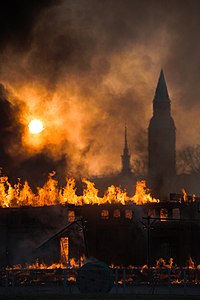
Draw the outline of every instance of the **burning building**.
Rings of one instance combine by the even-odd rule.
[[[156,90],[153,105],[153,116],[150,122],[148,130],[149,174],[148,179],[155,195],[159,195],[159,201],[151,196],[144,180],[136,182],[136,175],[131,171],[130,155],[127,138],[127,129],[125,129],[123,154],[121,156],[122,165],[121,172],[114,177],[96,179],[95,182],[105,184],[106,190],[104,195],[99,196],[99,192],[92,181],[82,179],[85,186],[81,194],[76,194],[75,180],[71,178],[67,179],[64,187],[60,188],[54,177],[54,173],[50,174],[47,182],[34,193],[27,182],[23,184],[19,182],[13,186],[8,181],[8,177],[0,176],[0,236],[2,242],[0,246],[0,266],[19,264],[33,263],[36,259],[47,264],[58,263],[68,264],[71,259],[81,261],[84,256],[92,256],[109,264],[142,266],[147,262],[149,266],[162,256],[166,260],[173,256],[175,263],[180,265],[184,264],[190,255],[197,261],[200,260],[198,252],[199,243],[195,236],[199,234],[198,198],[187,198],[187,195],[168,198],[172,181],[176,182],[175,153],[175,126],[171,114],[169,97],[163,71],[161,71]],[[82,224],[82,220],[87,220],[87,228]],[[135,195],[131,194],[136,186]],[[125,187],[127,191],[121,188]]]
[[[98,191],[91,182],[87,180],[83,180],[86,186],[81,197],[76,194],[75,183],[74,179],[68,179],[65,187],[61,189],[57,186],[58,182],[53,178],[54,174],[52,173],[44,187],[38,190],[37,194],[33,193],[27,182],[23,185],[19,184],[12,187],[5,177],[1,177],[1,221],[2,225],[1,230],[2,246],[1,253],[1,264],[10,265],[27,262],[39,258],[49,263],[57,261],[67,262],[72,257],[78,259],[84,255],[88,255],[96,257],[110,263],[116,263],[120,264],[123,256],[124,263],[129,264],[133,258],[138,256],[137,261],[142,263],[139,248],[144,242],[139,233],[140,229],[136,224],[138,221],[138,215],[136,212],[137,203],[139,205],[146,203],[159,201],[150,196],[144,182],[138,182],[135,195],[131,197],[127,196],[126,192],[114,186],[110,186],[103,197],[98,196]],[[87,242],[84,237],[83,227],[79,226],[75,221],[81,218],[87,219],[88,224],[87,235]],[[75,222],[69,229],[68,224]],[[89,246],[87,251],[86,242]],[[139,241],[135,244],[136,239]],[[130,237],[132,241],[130,244]]]
[[[110,186],[101,198],[93,183],[87,180],[83,180],[85,187],[82,195],[76,195],[75,180],[67,179],[65,188],[59,188],[58,183],[54,178],[54,174],[50,174],[47,183],[34,194],[27,183],[12,186],[5,177],[1,177],[1,184],[0,233],[1,239],[0,254],[0,263],[2,267],[18,264],[32,264],[35,260],[47,264],[60,263],[67,265],[73,259],[81,261],[83,257],[94,257],[109,264],[129,266],[143,266],[149,258],[149,265],[153,263],[162,256],[166,260],[173,256],[175,264],[183,265],[190,255],[196,260],[200,260],[198,249],[199,243],[195,236],[200,232],[199,223],[200,219],[198,213],[198,199],[177,195],[172,195],[171,202],[160,202],[156,199],[152,198],[146,186],[144,181],[137,183],[134,196],[128,196],[126,192],[115,186]],[[87,224],[85,229],[85,219]]]

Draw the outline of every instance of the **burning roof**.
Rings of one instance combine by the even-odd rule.
[[[135,195],[128,197],[127,192],[118,187],[111,185],[105,192],[103,197],[98,196],[98,190],[95,186],[94,183],[86,179],[82,179],[82,181],[86,186],[83,191],[83,195],[77,195],[76,190],[75,178],[66,178],[66,186],[59,188],[58,185],[58,181],[54,178],[55,172],[50,173],[47,181],[42,188],[37,187],[37,192],[34,193],[26,180],[24,184],[22,184],[19,178],[19,182],[13,185],[8,181],[8,177],[4,176],[0,176],[0,206],[4,208],[9,207],[34,206],[47,206],[59,204],[63,205],[68,204],[78,205],[95,204],[123,204],[134,203],[139,205],[151,202],[159,203],[159,200],[151,197],[149,189],[146,186],[146,181],[137,181],[136,186]]]

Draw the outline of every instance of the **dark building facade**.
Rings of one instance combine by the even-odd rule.
[[[160,75],[156,89],[154,98],[153,103],[153,116],[150,121],[148,129],[148,146],[149,164],[148,168],[149,172],[149,177],[151,188],[155,193],[156,196],[163,200],[167,199],[171,187],[176,175],[176,130],[175,126],[174,121],[171,115],[171,104],[164,76],[163,70],[161,70]]]
[[[105,262],[109,265],[113,264],[116,266],[142,266],[147,263],[148,242],[147,235],[148,231],[144,228],[143,224],[147,224],[147,216],[150,216],[150,221],[151,229],[149,232],[149,261],[150,265],[155,265],[156,261],[161,258],[168,260],[172,257],[178,266],[185,266],[187,259],[191,256],[196,263],[200,263],[200,256],[199,252],[200,242],[198,238],[200,231],[200,220],[197,202],[183,202],[178,201],[169,203],[150,203],[142,205],[136,205],[132,203],[125,205],[120,204],[86,205],[81,206],[67,205],[63,206],[61,205],[38,207],[4,208],[0,208],[0,234],[1,238],[0,251],[0,268],[17,264],[33,263],[37,258],[42,263],[50,264],[62,261],[61,252],[61,243],[63,239],[68,241],[68,250],[67,257],[78,259],[86,253],[86,248],[84,243],[83,232],[79,226],[75,224],[68,229],[62,230],[68,224],[81,217],[87,220],[87,225],[86,236],[89,256]]]

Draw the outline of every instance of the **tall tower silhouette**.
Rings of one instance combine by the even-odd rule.
[[[122,167],[121,174],[126,175],[130,175],[131,173],[130,156],[128,148],[127,135],[127,129],[125,125],[124,141],[124,148],[122,156],[121,154]]]
[[[151,182],[152,182],[151,186],[154,191],[156,196],[165,198],[167,196],[166,193],[169,192],[170,182],[176,174],[176,131],[174,121],[171,115],[171,105],[165,80],[163,70],[161,70],[160,75],[156,89],[154,98],[153,103],[153,116],[150,121],[148,129],[148,140],[149,170],[149,177]]]

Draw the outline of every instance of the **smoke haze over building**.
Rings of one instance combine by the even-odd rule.
[[[164,69],[168,86],[172,107],[172,113],[176,123],[178,149],[186,145],[200,143],[198,117],[200,109],[200,93],[199,82],[200,78],[199,35],[200,22],[199,15],[200,2],[193,0],[160,1],[150,0],[105,0],[21,1],[0,1],[0,81],[6,89],[6,98],[11,104],[15,122],[11,122],[9,129],[15,139],[15,144],[9,136],[9,145],[6,137],[0,142],[11,157],[22,164],[31,163],[35,165],[35,156],[45,156],[47,160],[62,161],[66,159],[66,171],[76,175],[86,175],[108,173],[120,169],[120,156],[123,148],[124,124],[127,123],[129,147],[133,159],[145,155],[147,146],[144,142],[149,120],[152,114],[152,103],[161,66]],[[33,118],[43,119],[45,129],[39,137],[29,135],[27,129],[28,122]],[[6,101],[1,101],[3,107]]]

